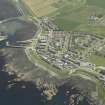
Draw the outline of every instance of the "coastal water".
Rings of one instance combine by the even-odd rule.
[[[77,103],[76,98],[74,104],[70,104],[69,101],[70,103],[70,96],[73,95],[77,95],[75,94],[79,93],[79,91],[75,89],[70,89],[73,87],[66,88],[68,87],[62,86],[57,90],[59,90],[57,95],[55,97],[54,96],[52,100],[47,102],[47,105],[86,105],[90,105],[88,102],[86,97],[84,97],[82,101],[78,102],[78,104]],[[70,92],[69,94],[65,93],[67,92],[68,89]],[[69,84],[68,85],[69,87]]]
[[[40,93],[33,83],[29,82],[22,81],[18,82],[15,82],[12,80],[16,78],[16,75],[11,75],[11,76],[7,73],[3,71],[2,71],[4,67],[5,61],[3,56],[0,56],[0,105],[44,105],[42,101],[43,98],[42,97]],[[11,83],[12,85],[12,86],[10,89],[9,86]]]
[[[0,105],[64,105],[64,98],[65,100],[63,93],[64,92],[57,93],[59,94],[52,99],[54,100],[49,101],[47,101],[44,99],[45,98],[41,96],[41,92],[36,88],[35,84],[34,84],[30,82],[21,81],[19,82],[12,81],[18,76],[14,75],[16,74],[10,75],[4,71],[3,71],[5,63],[5,57],[1,55],[3,54],[1,52],[0,54]],[[13,87],[9,88],[10,84],[12,84],[11,86]],[[22,87],[24,86],[25,88]]]
[[[14,75],[16,74],[10,75],[4,71],[3,71],[5,63],[5,58],[0,52],[0,105],[69,105],[68,103],[69,97],[67,97],[71,95],[71,94],[75,94],[79,92],[78,91],[74,89],[72,90],[69,86],[68,84],[66,88],[65,85],[60,87],[59,90],[58,94],[54,97],[53,98],[51,101],[47,101],[41,96],[41,92],[36,88],[35,84],[31,83],[33,82],[18,81],[20,82],[12,81],[18,76]],[[83,101],[78,104],[73,104],[76,105],[90,105],[86,100],[85,98]],[[66,94],[65,94],[68,89],[70,92],[71,93],[68,95]],[[11,87],[12,88],[9,88],[10,84],[12,84]]]

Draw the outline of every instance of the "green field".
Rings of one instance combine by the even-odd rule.
[[[66,31],[70,30],[83,31],[95,33],[104,35],[105,33],[104,27],[98,26],[100,27],[88,26],[89,21],[88,20],[89,16],[93,15],[91,14],[104,15],[105,13],[105,0],[100,0],[102,1],[98,0],[45,0],[47,1],[43,0],[27,0],[27,2],[24,0],[23,1],[24,3],[29,6],[35,15],[35,16],[39,17],[43,16],[47,16],[53,19],[55,24],[59,26],[58,27],[62,30],[66,30]]]
[[[89,15],[90,16],[94,14],[100,15],[100,14],[104,16],[105,14],[105,0],[100,0],[102,1],[98,0],[37,0],[39,1],[35,0],[27,0],[27,2],[24,0],[23,1],[24,3],[29,6],[29,7],[35,15],[35,16],[39,17],[43,16],[47,16],[53,19],[56,24],[61,30],[68,30],[66,31],[70,30],[83,31],[95,33],[104,35],[105,33],[104,27],[98,26],[100,27],[88,26],[88,24],[89,20],[88,22]],[[105,17],[104,18],[105,20]]]
[[[69,31],[74,29],[76,27],[80,25],[80,23],[75,21],[67,20],[63,18],[56,18],[54,22],[55,22],[55,25],[56,23],[61,30],[65,30]]]
[[[55,22],[58,26],[59,27],[61,28],[59,29],[63,29],[68,31],[69,30],[83,31],[95,33],[104,35],[105,33],[105,29],[104,31],[105,26],[98,26],[94,27],[93,25],[89,26],[88,23],[89,25],[89,20],[88,20],[91,15],[95,14],[100,15],[100,14],[104,16],[104,20],[105,18],[104,13],[105,15],[105,9],[103,8],[101,8],[95,5],[91,5],[83,4],[85,5],[77,6],[76,8],[69,6],[64,7],[57,12],[56,12],[51,15],[53,17],[54,14],[59,13],[59,14],[54,17],[55,21]]]
[[[89,59],[90,63],[91,61],[92,63],[97,65],[98,66],[105,66],[105,58],[100,56],[95,55],[91,55]]]
[[[90,5],[94,5],[98,6],[102,8],[105,8],[105,0],[87,0],[87,4]]]
[[[105,26],[93,26],[84,24],[79,26],[78,25],[77,29],[74,30],[76,30],[90,33],[97,34],[97,36],[104,36],[105,38]]]

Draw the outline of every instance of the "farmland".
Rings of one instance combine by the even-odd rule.
[[[23,0],[24,3],[30,7],[33,12],[34,12],[35,16],[39,17],[46,16],[51,17],[54,22],[61,30],[67,30],[67,31],[69,30],[84,31],[95,33],[95,31],[98,35],[100,32],[101,31],[102,36],[105,32],[104,30],[105,26],[101,26],[95,27],[91,25],[91,26],[88,25],[89,21],[90,20],[88,20],[90,16],[95,14],[100,15],[100,14],[103,15],[103,19],[105,19],[104,13],[105,15],[105,9],[104,4],[105,6],[104,0],[101,1],[103,2],[101,2],[98,0],[52,0],[54,1],[50,0],[27,0],[27,2],[24,1],[26,0]],[[82,28],[83,26],[83,30]]]

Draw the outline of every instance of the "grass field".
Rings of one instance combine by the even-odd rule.
[[[105,66],[105,58],[100,56],[95,55],[91,55],[89,59],[90,63],[91,61],[92,63],[97,65],[98,66]]]
[[[83,24],[81,25],[78,27],[76,27],[78,28],[74,30],[76,30],[90,33],[97,34],[98,36],[102,36],[105,37],[105,26],[94,26]]]
[[[23,0],[24,3],[31,8],[31,9],[35,15],[36,16],[38,17],[47,16],[53,19],[56,24],[61,30],[66,30],[66,31],[70,30],[83,31],[90,32],[98,34],[105,35],[105,31],[104,29],[105,27],[99,27],[101,26],[97,27],[91,26],[88,25],[89,21],[89,16],[93,15],[94,14],[101,14],[105,16],[104,13],[105,15],[105,0],[100,0],[102,1],[98,0],[27,0],[27,3],[26,0]]]
[[[56,23],[61,30],[67,29],[65,30],[69,31],[80,25],[80,23],[75,21],[67,20],[63,18],[56,18],[54,22],[55,22],[55,25]]]
[[[84,6],[86,5],[79,7],[81,8],[71,10],[71,7],[66,7],[61,10],[60,10],[59,14],[55,17],[55,22],[62,30],[62,26],[64,30],[78,29],[79,30],[81,29],[82,31],[82,28],[79,26],[83,26],[83,28],[84,30],[84,25],[87,25],[89,24],[89,18],[92,14],[93,16],[93,13],[98,14],[105,14],[105,13],[104,9],[94,6]],[[87,31],[88,29],[88,27],[86,26]],[[76,28],[79,27],[80,27],[80,29]],[[103,29],[103,31],[101,30],[103,32],[105,32]],[[93,32],[95,31],[93,30],[92,30]],[[101,28],[100,26],[99,28]]]
[[[105,0],[87,0],[87,4],[90,5],[95,5],[102,8],[105,8]]]

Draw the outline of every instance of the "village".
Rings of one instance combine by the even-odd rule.
[[[99,52],[104,54],[104,50],[103,45],[105,43],[104,40],[94,35],[88,34],[89,33],[78,32],[74,32],[58,31],[48,30],[50,31],[46,31],[39,36],[38,39],[36,46],[36,48],[35,48],[37,52],[42,58],[43,60],[52,65],[62,70],[67,69],[74,69],[78,68],[82,66],[83,68],[84,66],[88,69],[93,69],[94,65],[95,64],[87,63],[88,56],[89,57],[92,53],[96,53],[98,47],[102,49]]]

